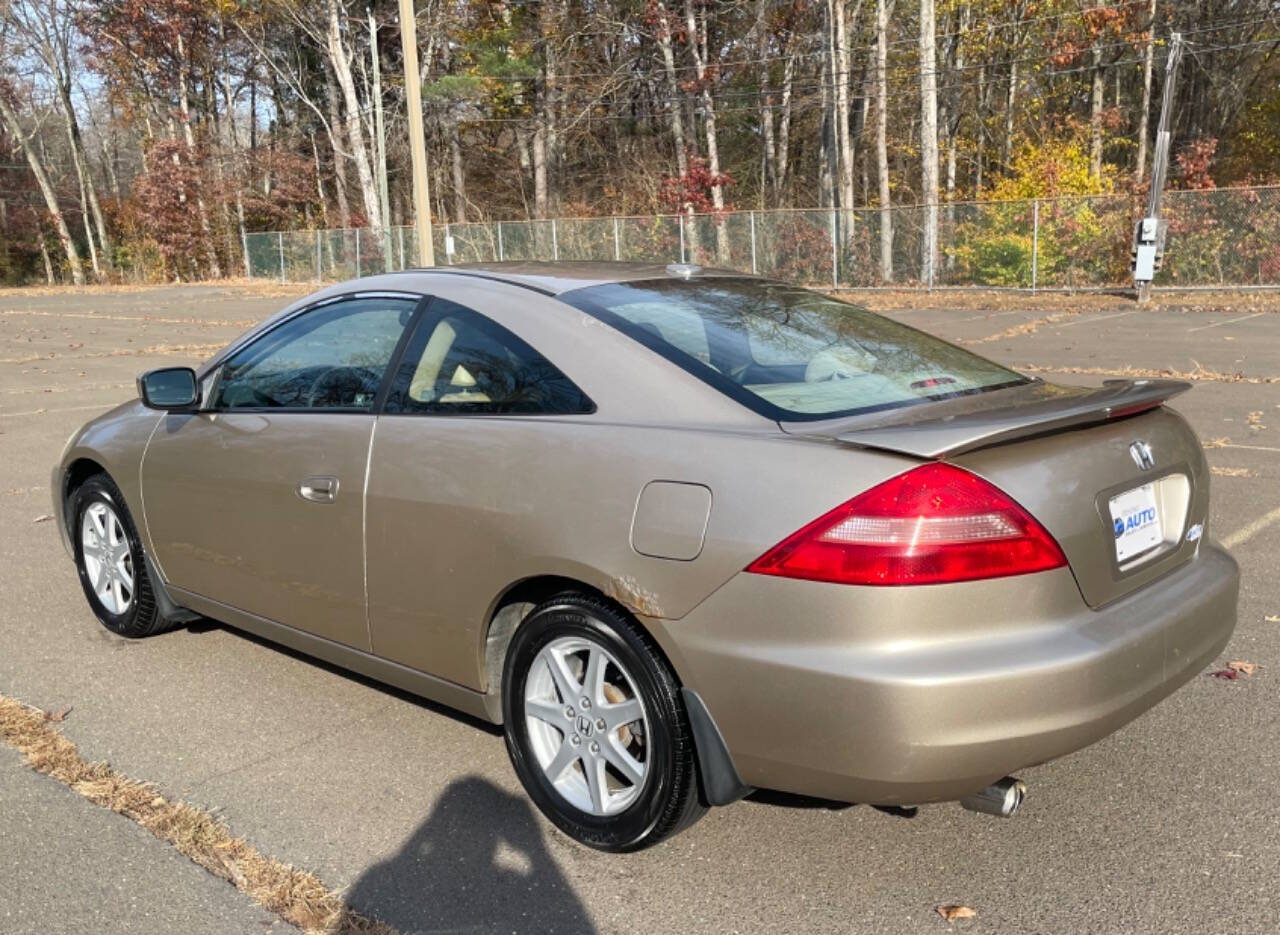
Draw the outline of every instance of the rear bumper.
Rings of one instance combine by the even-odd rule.
[[[1096,611],[1086,606],[1068,569],[993,581],[905,589],[848,587],[741,574],[683,619],[666,623],[663,636],[687,686],[700,694],[719,727],[740,777],[752,786],[870,804],[910,804],[959,798],[1019,769],[1069,753],[1095,742],[1141,714],[1195,675],[1224,648],[1235,626],[1239,569],[1227,553],[1206,543],[1196,558],[1157,581]]]

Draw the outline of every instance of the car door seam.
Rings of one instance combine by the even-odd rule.
[[[367,449],[361,501],[362,559],[363,599],[366,628],[366,635],[370,653],[374,653],[374,645],[372,631],[368,574],[369,569],[367,523],[368,517],[368,495],[371,472],[372,456],[379,416],[374,414]]]
[[[156,570],[163,582],[168,580],[161,561],[156,550],[150,529],[149,517],[146,505],[145,488],[143,477],[143,470],[151,442],[168,415],[161,414],[157,419],[151,431],[148,435],[138,465],[138,477],[139,505],[146,538],[146,546],[148,554]]]

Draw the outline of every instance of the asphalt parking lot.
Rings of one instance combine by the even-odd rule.
[[[49,711],[72,710],[61,728],[84,754],[187,801],[210,808],[263,853],[313,871],[360,912],[410,932],[942,932],[1275,932],[1280,898],[1280,525],[1280,295],[1161,297],[1154,306],[1072,297],[900,300],[889,294],[871,298],[888,314],[1050,379],[1075,382],[1166,371],[1196,379],[1195,389],[1175,402],[1207,444],[1214,473],[1210,535],[1232,543],[1243,572],[1239,627],[1222,660],[1256,663],[1254,675],[1233,681],[1200,676],[1146,716],[1091,749],[1024,773],[1031,795],[1018,817],[1004,822],[946,805],[922,807],[912,818],[858,806],[836,810],[766,794],[713,812],[688,832],[640,855],[607,856],[574,845],[538,815],[520,790],[496,731],[209,622],[136,643],[102,630],[88,610],[49,514],[49,471],[69,433],[94,414],[133,395],[134,375],[145,368],[197,361],[305,288],[183,287],[0,293],[0,556],[0,692]],[[259,932],[289,927],[140,828],[24,768],[16,754],[0,745],[0,932]],[[934,909],[950,902],[973,907],[977,917],[948,925]]]

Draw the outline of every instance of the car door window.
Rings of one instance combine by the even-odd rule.
[[[532,414],[566,414],[594,412],[594,404],[560,369],[508,330],[476,312],[446,300],[436,298],[407,346],[386,403],[386,412]]]
[[[211,409],[309,409],[371,411],[384,376],[402,334],[412,318],[416,302],[413,298],[372,297],[345,300],[311,310],[276,328],[235,354],[222,366],[211,396]]]

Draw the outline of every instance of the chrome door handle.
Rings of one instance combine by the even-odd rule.
[[[332,503],[336,498],[340,484],[336,477],[328,476],[314,476],[303,479],[297,488],[298,495],[306,500],[319,503]]]

